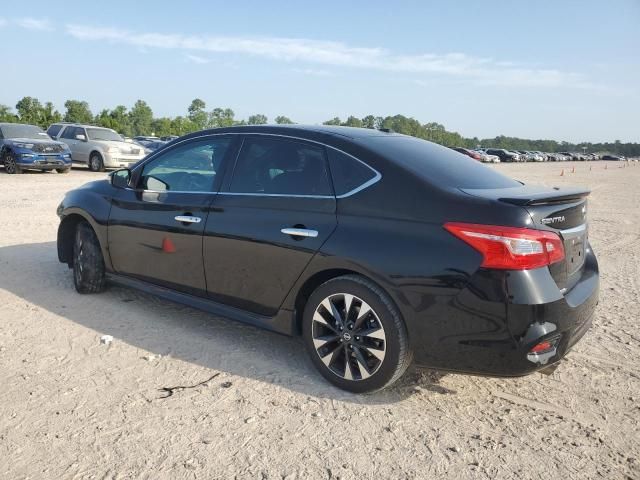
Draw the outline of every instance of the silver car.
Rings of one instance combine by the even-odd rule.
[[[143,146],[126,142],[116,131],[106,128],[87,125],[71,124],[62,124],[56,136],[58,140],[67,144],[70,148],[73,162],[86,163],[91,171],[103,171],[107,168],[126,168],[145,157],[147,153]]]

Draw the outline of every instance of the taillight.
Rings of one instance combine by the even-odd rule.
[[[496,269],[521,270],[543,267],[563,260],[565,256],[563,243],[559,235],[552,232],[523,228],[487,225],[460,223],[451,222],[444,225],[445,229],[477,250],[484,256],[481,267]]]

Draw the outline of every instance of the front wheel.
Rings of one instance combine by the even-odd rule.
[[[330,280],[317,288],[310,297],[305,308],[303,319],[303,338],[314,365],[327,380],[338,387],[356,393],[372,392],[389,386],[401,377],[413,359],[405,325],[398,310],[385,292],[364,277],[349,275]]]
[[[22,173],[22,169],[17,164],[15,156],[12,152],[6,152],[4,159],[4,164],[6,173],[11,174],[18,174]]]
[[[95,172],[99,172],[104,171],[104,165],[102,157],[99,153],[93,153],[90,157],[88,166],[91,171]]]
[[[66,174],[70,172],[71,168],[72,167],[68,167],[66,168],[58,168],[57,167],[56,172],[62,174]]]
[[[73,255],[73,262],[74,282],[76,290],[80,293],[97,293],[103,291],[105,284],[105,269],[104,262],[99,242],[95,233],[89,224],[82,222],[77,226],[74,244]]]

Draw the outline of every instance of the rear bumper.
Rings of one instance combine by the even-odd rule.
[[[599,286],[599,274],[597,260],[589,248],[581,278],[572,289],[563,295],[546,268],[527,271],[500,272],[496,271],[479,271],[456,295],[441,303],[435,302],[428,314],[415,317],[408,325],[417,364],[438,369],[493,376],[521,376],[546,368],[562,359],[589,329],[598,300]],[[529,353],[533,347],[544,340],[549,340],[556,346],[553,350],[537,355]]]

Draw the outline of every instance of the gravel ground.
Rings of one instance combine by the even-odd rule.
[[[576,184],[590,186],[590,236],[601,267],[601,297],[592,328],[551,377],[537,374],[517,379],[493,379],[413,369],[390,390],[367,396],[354,396],[331,387],[313,370],[298,339],[268,333],[117,286],[99,295],[76,295],[70,271],[56,259],[56,208],[65,191],[104,175],[77,168],[68,175],[32,173],[12,177],[0,171],[0,339],[0,478],[265,478],[272,479],[343,478],[640,478],[640,346],[638,293],[640,265],[640,165],[609,162],[497,165],[493,167],[521,180],[556,185]],[[115,337],[109,346],[99,344],[103,333]]]

